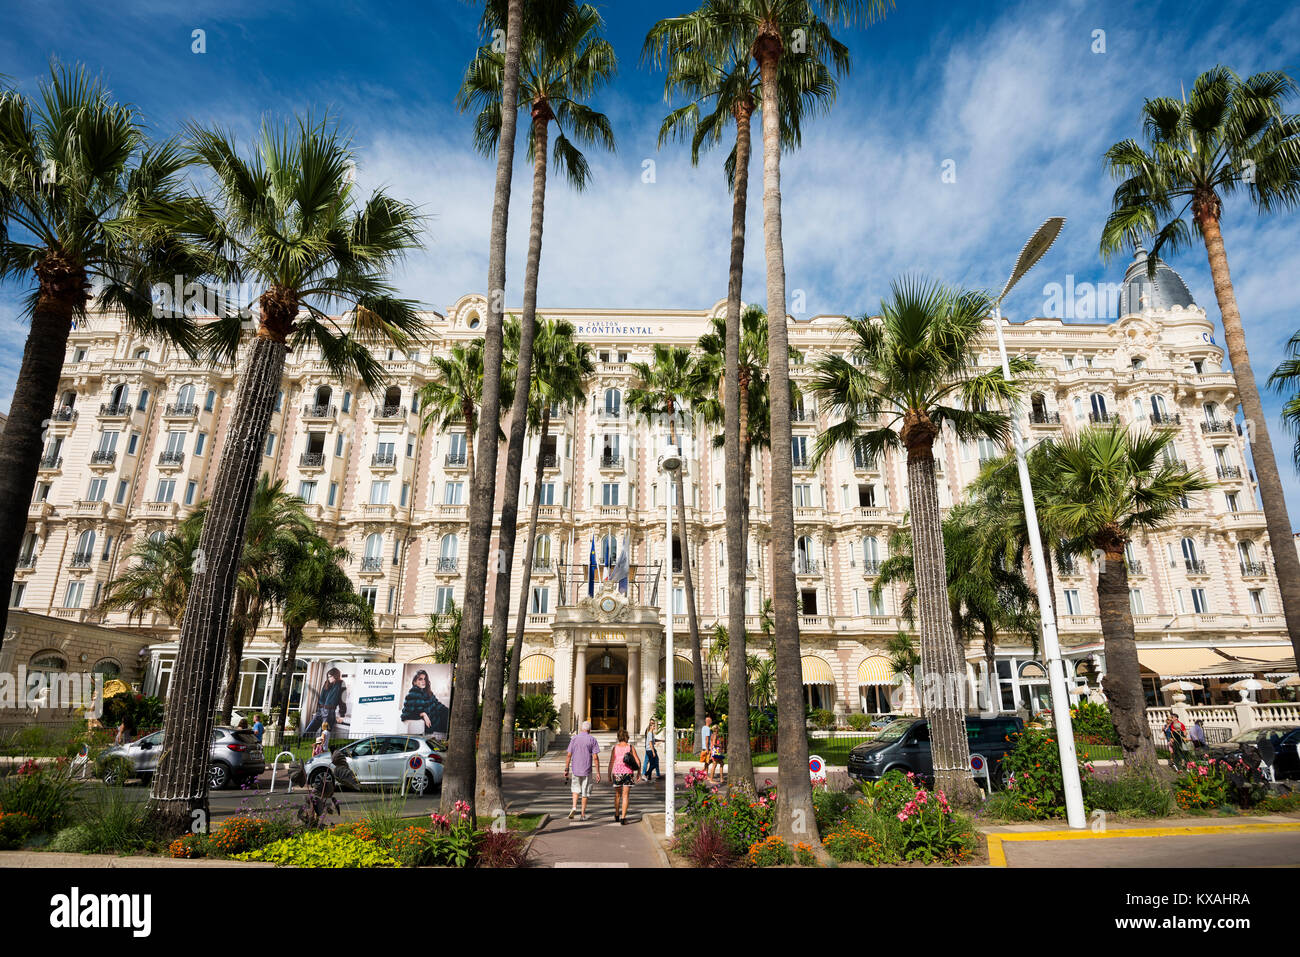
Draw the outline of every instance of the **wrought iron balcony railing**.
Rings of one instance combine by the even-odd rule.
[[[329,404],[308,404],[304,406],[303,413],[303,418],[320,419],[331,419],[335,417],[337,412],[336,406]]]
[[[377,452],[372,454],[372,467],[379,467],[394,466],[396,459],[395,452]]]
[[[361,565],[360,570],[363,572],[378,572],[382,570],[382,566],[383,560],[381,556],[363,556],[361,560]]]
[[[93,560],[93,552],[75,552],[72,557],[70,567],[75,568],[88,568]]]
[[[1215,471],[1219,479],[1240,479],[1242,476],[1242,471],[1240,467],[1236,466],[1218,466]]]
[[[40,458],[39,467],[40,470],[55,470],[61,468],[63,460],[61,456],[47,455]]]
[[[1241,569],[1243,577],[1267,577],[1267,567],[1265,563],[1259,562],[1241,562]]]
[[[105,450],[101,449],[92,451],[90,461],[92,465],[109,465],[115,462],[117,454],[115,450]]]
[[[300,454],[300,467],[305,468],[318,468],[323,466],[324,460],[324,452],[312,452],[308,451]]]
[[[163,450],[159,456],[159,465],[168,466],[178,466],[183,463],[184,453],[179,451],[173,451]]]
[[[446,455],[444,464],[448,467],[465,467],[467,464],[467,452],[451,452]]]
[[[100,405],[100,416],[116,418],[130,415],[132,408],[128,403],[111,403]]]
[[[438,573],[457,573],[459,563],[457,557],[439,557],[437,560],[437,565],[436,569]]]
[[[1200,424],[1201,430],[1204,434],[1229,434],[1236,430],[1233,422],[1219,421],[1207,421]]]
[[[169,404],[165,406],[164,415],[167,417],[193,417],[197,415],[198,407],[196,404]]]

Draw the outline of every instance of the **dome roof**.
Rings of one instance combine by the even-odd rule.
[[[1120,314],[1125,315],[1143,312],[1149,310],[1166,310],[1175,306],[1186,307],[1196,305],[1185,282],[1173,268],[1157,258],[1154,284],[1148,276],[1148,252],[1139,244],[1125,274],[1120,297]]]

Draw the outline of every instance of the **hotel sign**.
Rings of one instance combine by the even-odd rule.
[[[653,335],[653,329],[647,325],[636,325],[610,321],[599,321],[576,324],[576,334],[580,336],[605,337],[610,336],[648,336]]]

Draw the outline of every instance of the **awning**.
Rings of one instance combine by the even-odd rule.
[[[554,660],[548,656],[543,654],[533,654],[520,661],[519,683],[544,683],[553,681],[554,671]]]
[[[1213,649],[1207,648],[1179,649],[1137,649],[1140,664],[1149,671],[1154,673],[1162,679],[1176,679],[1200,677],[1205,669],[1218,665],[1223,665],[1227,660]]]
[[[895,673],[887,658],[880,656],[873,656],[866,659],[858,666],[858,685],[894,685]]]
[[[802,683],[806,685],[819,684],[834,685],[835,681],[829,664],[822,658],[810,655],[801,657]]]

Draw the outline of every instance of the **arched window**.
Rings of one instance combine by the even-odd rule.
[[[797,570],[801,573],[806,573],[815,570],[815,564],[813,544],[810,538],[806,536],[800,536],[796,541],[796,560]]]
[[[866,573],[871,574],[878,571],[880,562],[880,551],[878,539],[874,536],[868,536],[863,539],[863,562]]]
[[[549,535],[542,534],[537,536],[534,551],[534,564],[541,567],[549,567],[551,556],[551,539]]]
[[[620,390],[616,388],[608,388],[605,393],[605,400],[604,411],[606,416],[616,418],[621,414],[621,409],[622,395]]]
[[[617,560],[619,545],[617,537],[613,533],[604,535],[598,544],[597,559],[602,566],[613,566]],[[675,567],[681,559],[676,555]]]
[[[46,673],[67,671],[67,660],[59,651],[47,649],[36,653],[30,660],[27,671]]]
[[[365,543],[365,551],[364,553],[366,558],[377,558],[382,554],[383,542],[383,537],[382,533],[375,532],[367,536]]]
[[[139,360],[148,360],[150,357],[150,349],[146,347],[136,349],[132,357]]]
[[[479,314],[475,312],[469,314],[467,321],[467,325],[471,330],[479,328],[481,321]]]
[[[1045,396],[1040,392],[1034,392],[1031,397],[1031,414],[1034,421],[1043,421],[1046,416],[1046,403]]]
[[[1156,394],[1150,397],[1153,416],[1153,420],[1158,422],[1167,419],[1167,407],[1165,399],[1162,395]]]
[[[1195,562],[1197,559],[1197,551],[1194,539],[1185,537],[1181,541],[1182,556],[1189,562]]]
[[[149,398],[149,391],[147,388],[143,388],[140,393],[137,403],[136,408],[141,411],[145,410],[147,406]]]
[[[1105,397],[1102,393],[1094,393],[1090,395],[1091,417],[1092,421],[1097,422],[1104,422],[1108,421],[1107,408]]]
[[[1255,563],[1255,551],[1253,542],[1247,540],[1238,542],[1238,549],[1240,561],[1244,564],[1250,565]]]
[[[115,406],[124,406],[128,404],[130,392],[129,386],[124,383],[116,386],[113,390],[111,396],[110,405]]]
[[[459,537],[453,533],[448,533],[443,536],[440,543],[440,557],[444,559],[450,559],[455,560],[458,556],[459,542]]]
[[[401,389],[397,386],[391,386],[385,391],[384,402],[385,409],[395,408],[401,404]]]
[[[239,680],[235,707],[246,708],[259,708],[264,706],[269,668],[265,660],[253,658],[240,661]]]
[[[329,405],[332,395],[332,388],[326,384],[317,388],[315,392],[315,400],[314,404],[319,407],[325,407]]]
[[[93,553],[95,544],[95,532],[92,530],[87,530],[82,532],[78,540],[75,559],[89,560]]]
[[[194,405],[195,391],[194,385],[187,385],[183,386],[178,390],[176,404],[180,409]]]
[[[76,392],[72,390],[67,390],[62,395],[60,405],[62,409],[70,410],[75,406],[76,398]]]
[[[92,674],[102,674],[106,681],[119,678],[122,670],[120,662],[112,658],[103,658],[96,662],[92,669]]]

